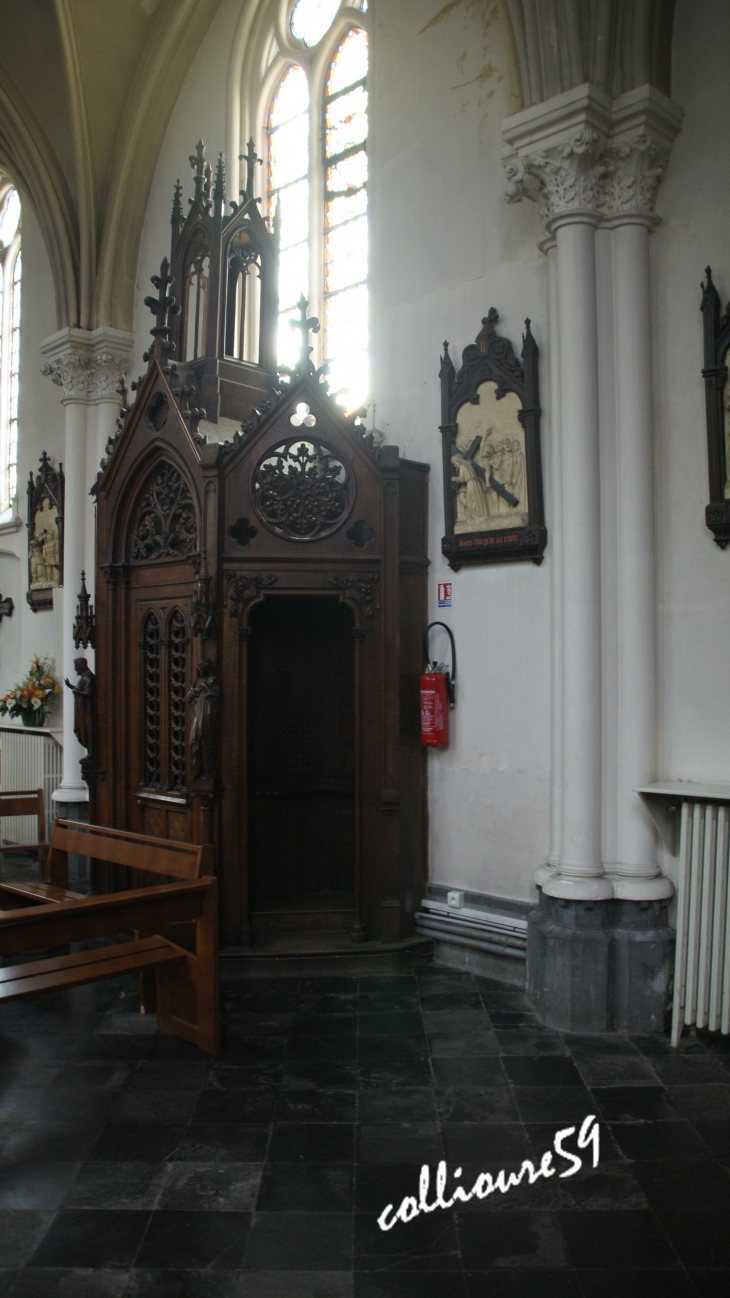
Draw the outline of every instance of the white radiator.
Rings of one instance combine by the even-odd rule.
[[[672,1044],[677,1046],[684,1024],[730,1034],[730,889],[728,885],[730,834],[730,805],[726,802],[683,800],[681,806],[677,908],[677,926],[672,1033]]]
[[[0,792],[43,788],[46,825],[44,838],[48,841],[54,816],[52,795],[61,783],[62,748],[53,735],[47,731],[0,726]],[[34,816],[0,817],[0,835],[4,843],[32,843],[37,841],[37,822]]]

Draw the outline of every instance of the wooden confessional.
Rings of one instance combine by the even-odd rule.
[[[92,796],[91,819],[104,825],[215,845],[223,936],[229,944],[290,934],[309,935],[314,949],[322,935],[349,934],[355,940],[397,941],[412,934],[412,915],[420,900],[426,860],[425,769],[419,729],[419,680],[426,613],[427,466],[402,459],[393,445],[374,450],[372,439],[335,404],[311,362],[305,302],[301,304],[302,349],[299,365],[278,388],[272,370],[276,260],[264,222],[247,198],[225,218],[221,164],[213,197],[198,150],[195,198],[187,222],[180,224],[178,191],[173,214],[173,243],[183,287],[182,311],[172,299],[166,262],[155,282],[153,341],[132,407],[124,410],[97,482],[96,664],[98,746],[86,765]],[[258,359],[227,355],[227,340],[256,332],[245,318],[247,295],[240,248],[258,249]],[[198,431],[206,382],[214,405],[245,420],[231,442],[206,440]],[[185,257],[208,237],[207,281],[202,300]],[[176,340],[199,336],[203,350],[188,364],[172,363]]]

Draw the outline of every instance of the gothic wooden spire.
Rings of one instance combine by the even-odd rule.
[[[218,157],[215,179],[213,190],[213,199],[217,213],[221,211],[225,203],[225,189],[226,185],[225,168],[222,151]]]
[[[182,186],[179,178],[175,185],[173,200],[171,223],[173,227],[173,232],[175,238],[179,235],[184,219],[182,204]]]
[[[156,318],[155,324],[150,331],[154,340],[152,348],[144,355],[148,361],[154,354],[164,366],[168,353],[174,349],[174,344],[170,342],[170,326],[167,319],[179,313],[180,307],[173,296],[167,292],[174,279],[169,273],[169,261],[164,257],[160,269],[160,274],[151,277],[151,281],[158,292],[158,297],[147,296],[143,303],[152,311]]]
[[[209,203],[212,172],[210,165],[205,158],[205,146],[201,137],[196,146],[196,152],[188,157],[194,175],[195,191],[195,198],[191,202],[196,202],[202,207],[206,208]]]
[[[314,374],[315,370],[310,358],[313,348],[309,343],[309,333],[320,333],[320,323],[318,317],[307,317],[307,300],[302,293],[297,304],[300,318],[288,321],[291,328],[300,331],[301,337],[300,358],[294,370],[295,376],[302,376],[306,374]]]
[[[259,158],[256,152],[252,136],[248,141],[247,146],[247,152],[239,154],[239,160],[246,162],[246,180],[245,187],[246,197],[250,200],[257,201],[254,191],[255,189],[255,170],[256,164],[262,165],[263,159]]]

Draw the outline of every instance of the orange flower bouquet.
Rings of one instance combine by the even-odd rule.
[[[52,675],[53,661],[47,657],[41,658],[34,653],[29,672],[23,681],[0,699],[0,716],[20,717],[25,726],[42,726],[45,721],[49,697],[60,692],[61,688]]]

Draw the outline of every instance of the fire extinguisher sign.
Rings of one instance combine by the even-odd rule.
[[[452,582],[438,583],[438,608],[452,607]]]

